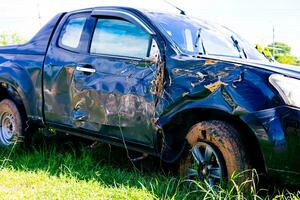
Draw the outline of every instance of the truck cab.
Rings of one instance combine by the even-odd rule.
[[[98,7],[58,14],[27,44],[0,48],[0,141],[2,145],[10,146],[21,139],[29,138],[34,128],[49,128],[75,135],[124,147],[158,157],[165,162],[179,165],[179,172],[182,176],[195,180],[206,180],[211,184],[215,184],[231,176],[234,172],[255,168],[280,180],[287,177],[297,183],[300,163],[295,154],[296,149],[300,147],[299,138],[299,104],[293,99],[298,93],[283,84],[299,85],[300,70],[293,67],[271,63],[235,33],[224,27],[212,24],[181,14],[162,13],[123,7]],[[285,173],[276,173],[284,169]]]

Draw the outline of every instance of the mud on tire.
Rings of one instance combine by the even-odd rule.
[[[248,160],[245,153],[245,148],[242,142],[236,129],[229,124],[222,121],[213,120],[211,121],[204,121],[194,125],[189,131],[186,137],[189,146],[189,150],[185,153],[180,161],[179,172],[181,176],[187,178],[189,172],[194,161],[193,151],[193,147],[201,146],[206,145],[214,152],[215,156],[220,164],[220,168],[222,168],[220,172],[221,179],[230,179],[232,174],[235,172],[241,172],[245,170],[249,169]],[[200,173],[203,168],[196,170]],[[210,165],[216,165],[215,163]]]

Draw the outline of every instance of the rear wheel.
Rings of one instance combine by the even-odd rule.
[[[214,121],[204,121],[197,124],[192,127],[186,136],[189,146],[189,150],[185,153],[180,162],[180,166],[179,171],[181,176],[191,180],[200,181],[206,180],[210,185],[220,184],[222,180],[230,179],[234,172],[241,172],[247,170],[249,167],[245,152],[244,146],[239,137],[237,130],[227,123],[222,121],[212,120]]]
[[[20,141],[23,141],[23,123],[24,123],[22,119],[21,114],[18,109],[15,103],[9,99],[5,99],[0,102],[0,145],[5,146],[12,146],[16,144],[20,143]]]

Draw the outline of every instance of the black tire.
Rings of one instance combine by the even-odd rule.
[[[21,113],[18,108],[16,104],[12,101],[8,99],[5,99],[0,102],[0,145],[10,147],[18,144],[24,141],[24,124],[25,122],[22,117]]]
[[[222,180],[229,180],[234,172],[242,172],[249,169],[248,159],[246,157],[245,148],[236,129],[226,122],[214,120],[212,121],[204,121],[194,125],[189,131],[186,137],[190,149],[182,156],[180,163],[179,172],[182,177],[190,178],[194,179],[190,176],[196,171],[192,171],[193,165],[195,168],[195,157],[202,158],[203,164],[200,159],[198,168],[198,175],[197,179],[206,180],[211,184],[216,184]],[[206,155],[206,147],[209,155],[211,155],[211,161],[205,161],[209,159],[203,159]],[[220,164],[220,170],[216,171],[216,170]],[[214,169],[214,171],[210,171],[207,169]],[[221,175],[218,178],[217,175]],[[244,180],[238,180],[239,182]]]

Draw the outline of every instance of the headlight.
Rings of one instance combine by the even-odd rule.
[[[269,79],[270,83],[277,89],[283,99],[284,99],[285,103],[291,106],[299,107],[300,109],[300,81],[299,79],[291,78],[278,74],[274,74],[269,77]]]

